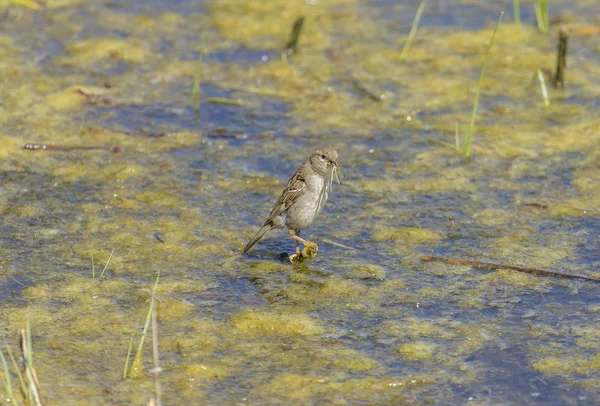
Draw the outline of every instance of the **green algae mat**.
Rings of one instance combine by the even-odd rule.
[[[514,18],[513,5],[498,1],[427,2],[409,49],[403,53],[420,1],[364,0],[249,0],[108,2],[99,0],[0,0],[0,350],[4,359],[0,388],[3,404],[78,404],[337,405],[360,404],[592,405],[600,402],[600,286],[591,282],[535,276],[508,270],[420,261],[423,255],[487,262],[600,278],[600,7],[595,0],[552,1],[546,32],[541,32],[535,17],[545,1],[520,3],[520,23]],[[337,149],[343,174],[322,214],[302,235],[320,245],[317,257],[298,266],[283,260],[296,246],[284,231],[273,232],[247,255],[240,254],[299,165],[320,145]],[[554,87],[559,31],[569,34],[563,87]],[[469,129],[476,93],[479,97],[469,160],[460,149]],[[294,53],[284,50],[298,18],[304,18]],[[486,52],[503,6],[504,14],[487,57]]]

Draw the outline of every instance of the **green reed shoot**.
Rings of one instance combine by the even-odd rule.
[[[158,273],[156,279],[153,289],[151,297],[150,304],[145,323],[139,343],[132,363],[128,373],[124,371],[124,376],[130,376],[134,378],[138,378],[143,376],[143,361],[142,356],[144,343],[151,320],[153,309],[155,305],[155,297],[157,286],[159,281],[160,273]],[[129,352],[128,355],[129,358]]]
[[[411,46],[413,40],[416,35],[420,21],[422,15],[426,4],[427,0],[421,0],[413,21],[412,26],[406,41],[401,52],[400,57],[406,57]]]
[[[24,363],[25,361],[25,373],[27,380],[29,392],[32,394],[32,399],[35,405],[38,406],[42,405],[36,374],[33,365],[33,351],[32,346],[31,331],[29,322],[27,321],[25,330],[21,330],[21,335]]]
[[[100,279],[104,274],[107,268],[114,253],[115,249],[113,248],[109,257],[100,275],[99,276]]]
[[[133,346],[134,334],[132,334],[129,344],[125,362],[123,374],[123,379],[127,379],[127,374],[129,370],[129,364],[132,350]]]
[[[481,70],[474,103],[470,120],[464,140],[462,151],[466,158],[470,157],[472,141],[475,130],[475,124],[479,102],[485,71],[489,58],[490,52],[494,42],[496,34],[498,30],[501,19],[505,11],[502,11],[499,16],[497,21],[490,41],[487,48]]]
[[[11,361],[13,369],[18,378],[20,391],[22,398],[16,400],[12,385],[11,371],[8,363],[3,351],[0,351],[0,359],[4,376],[4,380],[3,384],[5,392],[5,399],[8,403],[29,405],[42,406],[39,382],[33,364],[33,350],[30,325],[27,321],[25,329],[21,329],[20,334],[21,366],[17,361],[10,348],[6,347],[7,354]]]
[[[520,14],[520,0],[513,0],[513,5],[514,23],[518,25],[522,24],[521,23]]]
[[[10,371],[7,364],[6,360],[2,351],[0,351],[0,357],[2,364],[4,376],[4,387],[5,391],[10,403],[14,403],[15,400],[12,388],[12,384]]]
[[[537,25],[540,32],[546,33],[549,29],[549,0],[535,0],[535,8]]]
[[[16,360],[9,347],[7,347],[7,352],[11,360],[13,367],[16,372],[18,377],[21,390],[21,392],[25,397],[26,403],[29,403],[30,398],[31,400],[31,395],[28,389],[28,387],[25,383],[25,379],[21,371],[21,369],[18,365]]]

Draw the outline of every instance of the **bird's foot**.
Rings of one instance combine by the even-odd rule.
[[[293,263],[301,263],[307,260],[313,259],[317,255],[318,249],[317,244],[311,242],[307,242],[304,247],[304,248],[301,252],[297,251],[296,253],[289,256],[290,262]]]
[[[310,259],[314,258],[317,254],[318,250],[318,245],[312,242],[307,242],[307,243],[302,251],[302,256]]]

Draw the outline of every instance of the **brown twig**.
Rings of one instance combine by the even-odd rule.
[[[600,283],[600,279],[577,275],[573,275],[560,273],[546,270],[508,265],[489,263],[477,261],[465,260],[450,258],[446,258],[434,256],[428,256],[426,255],[421,257],[421,261],[435,261],[442,262],[453,265],[463,265],[472,266],[478,268],[494,270],[501,269],[513,270],[515,271],[532,274],[539,276],[581,280]]]
[[[289,41],[287,43],[283,52],[288,55],[292,55],[297,53],[297,48],[298,40],[300,36],[304,22],[304,17],[302,16],[295,20],[294,24],[291,32]]]
[[[123,147],[119,146],[109,147],[111,146],[72,146],[56,145],[46,144],[26,143],[24,149],[36,151],[44,150],[45,151],[57,151],[66,152],[86,150],[102,150],[111,152],[116,153],[123,153]]]
[[[87,103],[91,105],[98,105],[106,107],[122,107],[126,105],[122,103],[109,98],[109,97],[98,95],[85,88],[79,88],[76,92],[86,97]]]
[[[544,209],[548,209],[549,207],[548,205],[540,203],[534,202],[532,203],[524,203],[523,206],[534,207]]]
[[[556,88],[565,88],[564,79],[566,68],[566,60],[568,39],[568,35],[567,30],[560,29],[559,34],[557,56],[556,69],[555,74],[553,79],[553,83]]]
[[[116,134],[120,134],[128,136],[136,137],[149,138],[161,138],[167,135],[164,133],[156,133],[141,131],[137,132],[123,131],[117,131],[106,129],[100,129],[88,127],[81,130],[81,135],[95,135],[103,133]]]

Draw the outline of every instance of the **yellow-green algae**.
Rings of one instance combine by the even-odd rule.
[[[307,315],[301,314],[280,314],[272,312],[265,312],[260,310],[254,311],[248,310],[232,317],[231,321],[235,327],[252,336],[268,336],[272,335],[291,336],[311,336],[323,334],[323,330],[318,322]]]
[[[397,350],[406,360],[411,361],[426,361],[431,359],[434,357],[437,345],[430,343],[417,341],[417,342],[408,343],[400,345]]]
[[[386,276],[385,270],[380,266],[373,264],[359,264],[345,274],[345,278],[356,279],[367,279],[384,280]]]
[[[306,28],[302,32],[301,42],[311,47],[317,47],[321,49],[327,47],[331,34],[339,30],[340,26],[345,27],[356,18],[353,9],[358,3],[354,0],[335,0],[327,2],[316,2],[312,3],[298,2],[290,2],[277,0],[269,2],[250,1],[242,3],[227,1],[218,1],[210,4],[213,22],[223,37],[231,39],[250,47],[256,47],[278,49],[282,46],[290,31],[293,23],[298,16],[304,16],[306,21]]]
[[[276,376],[269,382],[261,386],[256,392],[267,399],[280,398],[295,400],[312,397],[316,394],[321,398],[326,395],[333,397],[332,402],[338,397],[338,401],[344,403],[351,400],[377,401],[379,399],[390,402],[405,402],[410,394],[425,394],[431,382],[431,376],[419,375],[394,376],[382,378],[349,379],[345,377],[329,377],[316,374],[302,374],[287,372]]]
[[[378,225],[375,225],[372,239],[377,242],[392,240],[395,242],[401,242],[409,244],[413,244],[434,243],[444,238],[444,235],[440,231],[423,229],[412,227],[406,227],[398,229],[388,228],[382,224]]]

